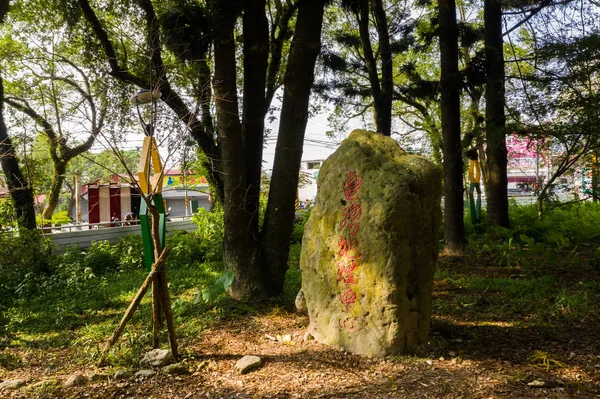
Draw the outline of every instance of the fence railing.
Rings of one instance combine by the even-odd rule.
[[[46,237],[50,239],[54,245],[57,252],[61,252],[69,247],[78,246],[82,249],[88,248],[96,241],[107,241],[111,244],[116,244],[119,240],[128,235],[133,234],[141,236],[141,230],[139,225],[114,225],[121,222],[109,222],[107,223],[101,223],[74,225],[64,226],[53,228],[51,233],[45,233]],[[197,230],[197,225],[188,218],[169,221],[166,223],[167,237],[171,236],[176,231],[183,231],[192,232]]]

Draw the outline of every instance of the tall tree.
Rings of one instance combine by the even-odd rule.
[[[341,0],[343,11],[332,9],[328,16],[330,42],[322,58],[325,69],[334,72],[326,74],[318,84],[318,88],[323,95],[337,104],[350,105],[360,109],[357,113],[362,115],[366,110],[371,110],[376,131],[388,136],[392,134],[392,105],[394,98],[394,62],[398,55],[407,50],[411,42],[411,25],[407,23],[409,12],[398,3],[391,4],[383,0]],[[361,102],[357,107],[347,97],[358,98]]]
[[[206,164],[223,204],[225,215],[224,261],[227,269],[234,272],[235,278],[230,292],[234,297],[243,298],[276,293],[282,289],[284,280],[274,285],[266,271],[273,268],[262,267],[258,223],[258,198],[261,163],[261,150],[264,138],[264,119],[276,89],[281,83],[281,69],[284,65],[290,72],[285,84],[298,92],[298,97],[284,104],[282,114],[289,108],[292,114],[306,114],[307,101],[310,81],[303,82],[305,72],[311,75],[315,63],[305,63],[302,57],[289,58],[285,63],[286,40],[291,36],[295,6],[311,8],[308,0],[292,1],[270,0],[187,2],[156,2],[148,0],[136,0],[132,3],[142,13],[130,13],[118,18],[128,18],[146,39],[145,47],[133,42],[117,43],[116,27],[105,25],[99,13],[117,13],[116,9],[96,7],[88,0],[77,0],[88,27],[100,46],[109,66],[109,74],[120,80],[145,88],[154,87],[160,91],[164,102],[186,126],[206,156]],[[304,22],[296,18],[296,27],[309,26],[320,33],[320,24],[314,26],[319,13],[303,13]],[[296,187],[291,179],[281,183],[292,193]],[[284,229],[291,229],[293,217],[279,220],[290,225]],[[172,63],[163,62],[167,54],[177,61]],[[298,66],[306,69],[302,74],[292,73]],[[236,28],[241,17],[242,36]],[[211,115],[210,108],[214,104],[217,115]],[[319,6],[322,14],[322,2],[311,2]],[[149,61],[144,61],[144,54],[150,54]],[[301,140],[296,152],[301,155]],[[243,63],[236,62],[241,54]],[[265,248],[273,248],[266,241]]]
[[[494,226],[509,227],[507,187],[507,159],[506,136],[505,97],[505,71],[502,29],[502,3],[498,0],[484,0],[484,39],[487,77],[485,97],[486,101],[486,137],[487,147],[486,151],[488,172],[486,184],[487,204],[487,218],[488,226]]]
[[[295,202],[296,192],[293,188],[298,186],[299,174],[305,131],[308,119],[308,103],[314,77],[313,73],[317,57],[321,47],[321,30],[325,0],[313,0],[311,1],[300,1],[296,28],[290,51],[287,68],[285,73],[283,102],[277,143],[268,201],[262,232],[262,262],[263,274],[267,277],[266,288],[270,294],[278,294],[282,289],[286,271],[292,227],[295,214]]]
[[[17,213],[17,220],[20,227],[28,229],[35,229],[36,226],[35,215],[33,193],[27,181],[21,171],[14,147],[8,133],[4,118],[4,87],[2,78],[0,76],[0,163],[6,178],[6,182]],[[0,23],[3,23],[9,7],[10,0],[0,0]]]
[[[0,77],[0,163],[6,178],[6,182],[17,213],[17,221],[20,227],[28,229],[35,229],[36,225],[33,193],[27,179],[26,179],[21,170],[12,141],[8,134],[6,125],[4,121],[4,92],[2,79]]]
[[[463,164],[460,128],[460,94],[461,80],[458,68],[458,27],[456,17],[456,5],[454,0],[439,0],[439,19],[441,78],[440,82],[441,102],[442,128],[443,141],[442,145],[444,160],[443,166],[444,182],[444,215],[445,249],[449,254],[458,255],[462,254],[466,243],[464,227],[463,184]]]
[[[106,113],[106,105],[98,108],[94,99],[92,89],[92,83],[87,73],[68,59],[58,56],[63,66],[67,66],[68,73],[64,76],[59,76],[54,69],[54,65],[44,65],[53,72],[48,76],[36,75],[37,86],[43,86],[46,82],[50,82],[47,90],[40,90],[42,94],[38,104],[43,109],[45,104],[49,104],[49,110],[38,111],[24,97],[6,97],[5,102],[13,108],[27,115],[40,127],[47,138],[48,148],[54,169],[50,188],[47,194],[46,203],[41,215],[43,220],[51,220],[58,203],[65,179],[68,165],[72,159],[90,149],[98,136],[104,124],[104,117]],[[71,143],[73,134],[82,132],[69,132],[72,128],[68,128],[69,124],[76,126],[75,130],[82,129],[83,124],[89,124],[83,132],[88,136],[81,142]],[[85,115],[85,121],[79,125],[72,117],[79,113]],[[55,115],[53,121],[43,115]],[[62,102],[67,99],[68,105]],[[62,91],[58,86],[62,86]]]
[[[597,24],[598,8],[581,0],[558,4],[539,11],[537,16],[519,31],[506,35],[512,68],[507,71],[508,109],[513,119],[514,128],[520,135],[512,141],[530,144],[527,150],[534,152],[533,157],[545,154],[547,176],[543,179],[538,178],[539,187],[537,200],[539,217],[543,215],[545,204],[552,193],[555,184],[560,176],[575,171],[575,167],[589,167],[586,158],[590,160],[592,171],[596,168],[595,156],[600,147],[600,111],[600,95],[597,88],[600,83],[600,29]],[[592,196],[597,195],[599,191],[592,189]],[[512,39],[517,34],[518,40]]]

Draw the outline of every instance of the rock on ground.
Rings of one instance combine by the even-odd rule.
[[[236,366],[237,371],[241,374],[245,374],[258,368],[262,366],[262,360],[259,356],[247,355],[237,361]]]
[[[169,365],[162,368],[162,370],[165,374],[174,375],[185,375],[190,374],[186,365],[182,363],[175,363],[170,365]]]
[[[117,380],[123,380],[128,379],[132,377],[132,372],[127,370],[117,370],[113,376],[114,379]]]
[[[4,390],[15,390],[25,385],[24,381],[19,379],[16,379],[12,380],[7,380],[1,383],[0,384],[0,392]]]
[[[156,371],[147,369],[148,370],[141,370],[137,371],[134,375],[135,378],[148,378],[152,376],[156,375]]]
[[[438,230],[441,220],[441,170],[425,158],[405,153],[394,140],[380,134],[356,129],[323,164],[319,172],[316,204],[305,227],[300,265],[302,273],[302,286],[310,321],[308,332],[319,342],[360,354],[378,356],[401,353],[407,349],[416,347],[427,339],[432,305],[433,278],[438,252]]]
[[[87,378],[84,376],[80,374],[72,374],[66,381],[64,385],[66,387],[71,387],[83,385],[87,382]]]
[[[308,310],[306,306],[306,300],[304,294],[302,290],[299,290],[299,291],[295,299],[295,304],[297,312],[301,314],[307,314]]]
[[[140,362],[140,366],[145,367],[151,366],[152,367],[163,367],[169,364],[171,360],[171,354],[169,350],[158,349],[154,349],[154,350],[147,352],[144,357]]]

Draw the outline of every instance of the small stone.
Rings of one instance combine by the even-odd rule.
[[[67,380],[64,385],[66,388],[71,387],[84,385],[87,381],[86,377],[80,374],[72,374]]]
[[[90,381],[92,382],[96,382],[106,380],[110,377],[106,374],[102,374],[98,373],[99,374],[92,374],[89,378]]]
[[[533,381],[528,383],[527,385],[531,387],[544,387],[546,385],[544,381],[540,380],[535,380]]]
[[[305,298],[304,293],[301,289],[297,295],[295,300],[295,304],[297,312],[301,314],[308,314],[308,311]]]
[[[154,350],[147,352],[144,357],[140,362],[140,366],[145,367],[151,366],[152,367],[163,367],[169,364],[171,360],[171,355],[170,351],[166,350],[158,349],[154,349]]]
[[[117,380],[123,380],[128,379],[132,377],[132,372],[127,370],[117,370],[113,376],[114,379]]]
[[[433,364],[433,361],[429,359],[427,361],[426,359],[426,364],[431,365]]]
[[[16,380],[7,380],[1,383],[0,384],[0,391],[7,390],[14,390],[18,389],[24,385],[25,385],[25,381],[18,379],[14,379]]]
[[[182,363],[173,363],[175,364],[168,365],[162,368],[162,370],[165,374],[174,375],[185,375],[189,374],[189,371],[186,365]]]
[[[456,356],[456,352],[452,351],[450,351],[449,354],[450,357],[454,357]]]
[[[570,360],[574,358],[576,355],[574,352],[570,352],[568,359]]]
[[[237,371],[238,370],[239,374],[245,374],[260,367],[262,364],[262,360],[259,356],[247,355],[237,361],[236,366]]]
[[[145,369],[137,372],[134,375],[135,378],[148,378],[153,376],[157,374],[156,373],[154,370]]]

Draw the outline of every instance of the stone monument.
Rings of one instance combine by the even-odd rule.
[[[401,353],[422,343],[427,339],[431,313],[433,278],[438,252],[438,230],[441,219],[441,170],[423,157],[406,154],[392,138],[362,130],[354,130],[333,155],[325,161],[319,173],[317,200],[305,228],[300,264],[302,275],[302,286],[310,319],[309,332],[317,341],[359,354],[379,356]]]

